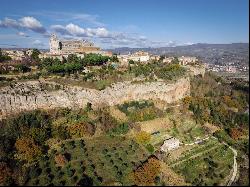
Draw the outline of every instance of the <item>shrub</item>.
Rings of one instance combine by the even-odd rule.
[[[154,152],[154,148],[151,144],[147,144],[146,147],[148,151],[152,154]]]
[[[152,136],[148,133],[144,131],[139,132],[136,136],[136,140],[137,142],[142,144],[146,144],[150,141],[151,137]]]
[[[54,158],[57,165],[63,167],[68,161],[65,157],[64,155],[60,154],[59,154],[54,157],[56,158]]]

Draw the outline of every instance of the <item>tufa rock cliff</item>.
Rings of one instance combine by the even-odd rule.
[[[114,84],[107,88],[101,91],[85,88],[73,86],[66,86],[58,84],[52,82],[38,81],[18,82],[0,89],[0,119],[9,114],[17,113],[22,111],[38,109],[50,109],[59,107],[80,108],[85,106],[88,102],[92,103],[93,107],[97,107],[103,105],[108,105],[110,106],[124,103],[125,101],[136,100],[160,100],[171,103],[183,98],[190,93],[190,83],[189,78],[178,79],[176,83],[170,85],[160,81],[154,82],[149,82],[134,84],[130,82],[122,82]]]

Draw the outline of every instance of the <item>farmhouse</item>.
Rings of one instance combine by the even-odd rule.
[[[179,139],[172,137],[170,138],[165,140],[162,146],[161,147],[161,151],[165,152],[176,149],[179,147],[180,143]]]

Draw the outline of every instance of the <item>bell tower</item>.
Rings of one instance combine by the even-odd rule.
[[[56,34],[53,33],[50,38],[50,53],[54,54],[58,54],[59,52],[59,40],[57,38]]]

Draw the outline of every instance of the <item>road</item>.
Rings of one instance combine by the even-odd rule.
[[[200,139],[192,143],[188,144],[184,144],[185,146],[197,144],[201,143],[206,140],[209,139],[209,136],[206,137],[202,139]]]
[[[237,159],[236,161],[237,155],[237,151],[230,146],[228,145],[231,150],[232,150],[234,154],[234,158],[233,171],[232,175],[229,181],[228,182],[227,186],[231,186],[234,181],[235,181],[237,174],[237,168],[238,170],[237,165]],[[227,144],[223,142],[226,146]]]

